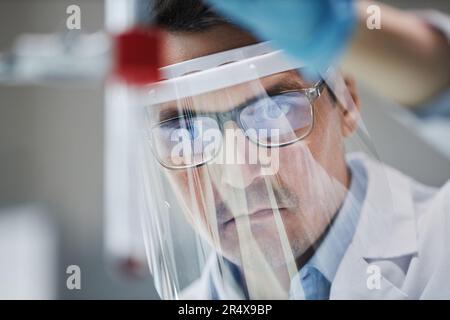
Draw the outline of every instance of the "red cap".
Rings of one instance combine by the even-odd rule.
[[[125,81],[132,84],[139,85],[149,84],[158,80],[159,56],[159,34],[156,29],[142,28],[134,28],[120,34],[115,37],[115,62],[114,73]]]

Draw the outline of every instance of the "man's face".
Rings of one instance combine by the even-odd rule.
[[[296,261],[316,242],[323,233],[344,199],[349,179],[344,157],[343,140],[352,126],[342,107],[336,103],[325,89],[314,105],[315,120],[311,133],[303,140],[277,149],[271,156],[277,155],[278,170],[272,171],[258,164],[248,163],[248,155],[255,146],[250,143],[243,143],[234,147],[244,159],[244,164],[217,163],[213,161],[199,167],[182,170],[164,169],[177,198],[181,203],[187,218],[197,231],[203,235],[226,257],[239,265],[243,263],[244,253],[259,252],[271,266],[282,266],[286,260],[286,246]],[[164,49],[165,65],[171,64],[255,43],[254,37],[228,26],[220,26],[201,33],[180,33],[167,35]],[[297,72],[284,72],[258,80],[258,84],[250,83],[229,88],[224,91],[190,100],[189,107],[194,111],[221,112],[230,110],[263,91],[269,91],[275,87],[287,89],[311,87]],[[237,131],[236,135],[244,135],[234,122],[230,122],[223,127]],[[223,141],[225,150],[229,141]],[[161,113],[168,111],[161,108]]]

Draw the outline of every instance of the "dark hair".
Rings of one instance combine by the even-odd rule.
[[[169,31],[176,32],[200,32],[215,26],[225,24],[230,24],[230,22],[226,19],[218,15],[200,0],[154,0],[152,6],[151,15],[155,24],[160,27]]]

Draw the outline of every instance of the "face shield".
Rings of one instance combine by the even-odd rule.
[[[137,163],[139,182],[139,204],[149,265],[158,291],[163,299],[189,298],[193,291],[208,299],[291,299],[299,282],[300,271],[312,263],[327,277],[333,277],[318,266],[343,254],[358,222],[358,214],[364,201],[364,182],[356,182],[348,154],[361,151],[376,157],[350,92],[342,76],[332,67],[321,71],[311,70],[288,58],[281,51],[273,50],[267,42],[211,55],[162,68],[163,80],[138,92],[135,106],[140,149]],[[350,217],[338,231],[330,231],[343,210]]]

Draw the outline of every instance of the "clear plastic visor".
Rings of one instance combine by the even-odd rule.
[[[331,282],[335,271],[328,261],[339,259],[351,239],[358,222],[358,214],[364,201],[365,185],[363,174],[355,174],[349,159],[349,152],[363,151],[371,154],[373,149],[359,118],[358,109],[342,76],[333,68],[320,72],[314,72],[286,58],[281,51],[272,51],[266,43],[192,60],[163,69],[166,79],[139,93],[139,113],[141,140],[140,174],[144,188],[142,194],[142,215],[149,263],[158,291],[164,299],[190,298],[197,297],[208,299],[281,299],[305,297],[300,275],[310,270]],[[346,222],[334,229],[337,217],[346,217]]]

